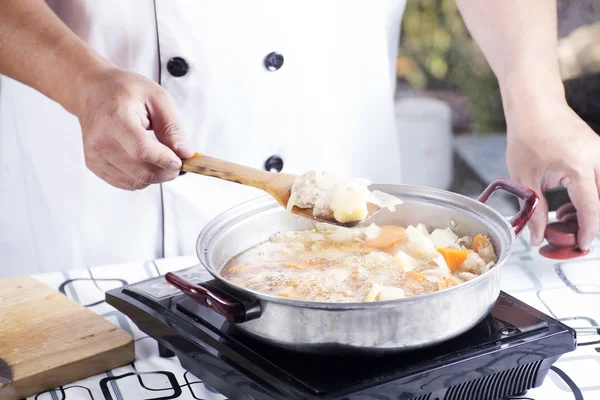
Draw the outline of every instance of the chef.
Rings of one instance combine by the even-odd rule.
[[[393,108],[396,57],[404,0],[248,1],[178,0],[5,0],[0,3],[0,174],[0,249],[2,256],[0,275],[22,274],[194,254],[194,240],[204,224],[219,212],[263,192],[195,174],[179,175],[181,160],[196,151],[257,168],[299,174],[315,168],[392,184],[402,183],[398,150]],[[537,191],[563,183],[569,191],[580,226],[580,246],[587,247],[599,229],[598,194],[600,139],[567,107],[556,61],[556,5],[550,0],[458,0],[462,15],[499,79],[508,123],[508,163],[513,179]],[[534,244],[541,242],[548,212],[544,201],[532,223]]]

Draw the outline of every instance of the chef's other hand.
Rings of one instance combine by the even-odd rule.
[[[572,205],[561,209],[558,218],[563,219],[575,213],[579,227],[578,238],[578,246],[582,249],[587,249],[598,232],[600,223],[600,203],[599,199],[600,181],[600,137],[583,121],[577,116],[565,102],[528,108],[522,112],[517,111],[507,119],[508,129],[507,166],[513,179],[535,191],[540,197],[540,203],[530,222],[531,242],[535,247],[544,241],[544,233],[548,220],[548,205],[542,191],[562,185],[567,189]]]
[[[86,166],[95,174],[113,186],[128,190],[140,190],[151,184],[166,182],[178,176],[181,166],[181,159],[192,157],[193,153],[188,146],[182,129],[176,118],[174,102],[167,92],[156,83],[140,75],[114,68],[91,72],[82,79],[83,95],[75,114],[81,123]],[[148,130],[154,130],[156,140],[149,134]]]

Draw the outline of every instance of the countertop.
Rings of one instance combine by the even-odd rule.
[[[136,341],[136,361],[132,364],[39,395],[30,399],[44,400],[49,399],[80,400],[123,399],[127,400],[169,398],[174,399],[225,399],[221,395],[182,368],[176,358],[159,358],[156,342],[144,334],[126,317],[104,302],[104,292],[127,283],[132,283],[195,265],[198,261],[194,256],[122,265],[114,265],[34,275],[36,279],[63,292],[72,299],[86,306],[132,334]],[[526,230],[518,239],[513,253],[504,268],[502,276],[502,289],[545,313],[554,317],[573,327],[600,326],[600,237],[595,240],[591,253],[583,258],[562,262],[557,262],[543,258],[528,245],[528,234]],[[529,391],[523,399],[549,400],[600,399],[600,329],[578,333],[578,349],[563,356],[554,365],[541,387]]]

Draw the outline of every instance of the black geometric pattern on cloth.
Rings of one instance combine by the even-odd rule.
[[[116,278],[108,278],[103,279],[90,277],[92,278],[79,278],[69,279],[63,282],[59,287],[59,292],[68,297],[69,297],[66,291],[66,287],[74,282],[81,281],[89,281],[93,282],[98,289],[102,292],[105,290],[100,289],[97,283],[98,281],[119,282],[123,286],[128,284],[128,282],[122,279]],[[104,299],[88,304],[81,304],[85,307],[92,307],[103,303],[106,301]],[[70,299],[78,302],[78,299]]]
[[[131,364],[134,371],[114,376],[111,370],[107,372],[107,377],[101,379],[99,384],[104,400],[130,400],[124,398],[118,385],[119,381],[136,378],[141,388],[153,394],[158,394],[162,397],[145,397],[149,400],[163,400],[179,398],[183,393],[183,388],[187,387],[192,397],[197,400],[201,400],[193,390],[193,386],[202,384],[209,393],[219,394],[216,390],[200,380],[190,380],[188,376],[194,376],[187,371],[183,375],[184,384],[180,385],[174,373],[162,370],[145,372],[137,372],[133,363]],[[62,386],[54,390],[41,393],[34,397],[37,399],[44,394],[52,392],[52,400],[85,400],[81,395],[81,391],[85,392],[90,400],[101,400],[95,398],[90,389],[80,385]],[[70,285],[75,285],[79,281],[91,281],[101,293],[105,291],[99,287],[98,282],[117,282],[123,285],[129,284],[126,280],[119,278],[94,278],[89,270],[91,278],[76,278],[64,280],[59,287],[59,291],[68,296],[66,288]],[[551,371],[563,381],[571,390],[576,400],[584,400],[581,389],[575,383],[562,369],[552,365]],[[162,388],[149,388],[144,384],[143,375],[147,376],[158,375],[165,376],[171,386]],[[557,263],[554,267],[557,275],[568,287],[579,295],[594,294],[600,294],[595,292],[583,292],[574,284],[570,281],[562,269],[562,263]],[[592,318],[584,316],[573,316],[562,318],[557,317],[539,295],[540,291],[537,291],[538,298],[546,307],[552,316],[562,321],[577,319],[585,320],[593,326],[598,326],[597,321]],[[127,317],[116,311],[102,315],[106,317],[111,316],[117,318],[117,323],[124,329],[131,332]],[[600,339],[590,342],[578,343],[578,346],[587,346],[600,344]],[[526,395],[509,397],[504,400],[525,400],[529,399]],[[83,305],[86,307],[92,307],[102,304],[105,300],[101,300]],[[524,242],[525,246],[523,253],[530,251],[529,245]],[[158,274],[160,274],[156,265],[152,263]],[[600,354],[600,346],[594,349]],[[81,390],[76,395],[73,391],[77,389]],[[165,391],[169,391],[169,394],[159,393]],[[147,339],[146,336],[135,340]],[[524,255],[530,261],[531,257]],[[73,288],[73,293],[78,292]],[[600,258],[596,260],[600,263]],[[75,297],[74,301],[79,301]],[[73,392],[73,396],[68,395]]]
[[[580,389],[566,373],[559,368],[555,366],[551,366],[550,370],[555,372],[569,387],[573,393],[575,397],[575,400],[584,400],[583,394],[582,393]]]
[[[130,376],[137,376],[140,384],[143,389],[153,392],[172,391],[172,395],[157,397],[153,397],[152,400],[164,400],[175,399],[181,396],[182,392],[176,377],[171,371],[154,371],[152,372],[133,372],[127,373],[117,376],[107,377],[102,379],[99,384],[105,400],[124,400],[120,394],[117,399],[113,398],[110,389],[108,388],[108,384],[118,380],[126,378]],[[146,387],[141,380],[141,376],[146,375],[151,375],[154,374],[165,375],[168,379],[172,387],[156,389]]]

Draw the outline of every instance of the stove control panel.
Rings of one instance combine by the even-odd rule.
[[[156,300],[161,300],[175,295],[181,293],[180,290],[171,285],[165,280],[164,275],[156,278],[140,282],[132,285],[127,288],[130,290],[139,293],[146,297]],[[201,266],[195,266],[184,270],[177,271],[177,274],[195,283],[200,283],[213,279],[209,272]]]

